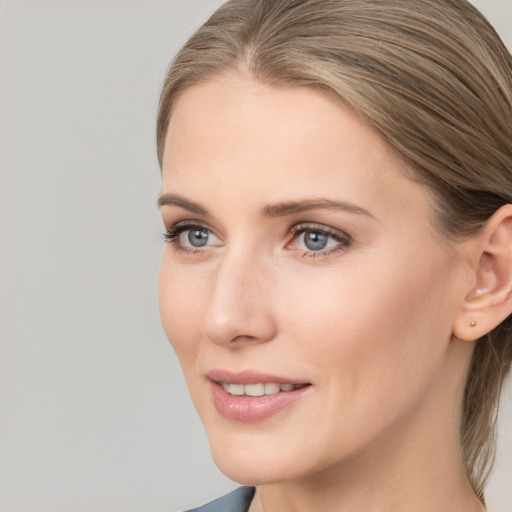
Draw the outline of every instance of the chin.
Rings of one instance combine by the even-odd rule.
[[[275,482],[282,479],[282,471],[276,467],[276,462],[271,454],[276,454],[281,460],[281,465],[284,461],[274,447],[269,447],[267,443],[258,442],[257,436],[242,436],[228,432],[220,433],[221,440],[207,431],[212,455],[215,463],[222,473],[232,480],[242,485],[259,485],[263,483]]]
[[[242,485],[253,486],[276,483],[295,478],[300,475],[291,474],[285,470],[284,465],[263,454],[257,458],[250,456],[241,456],[235,452],[227,455],[224,453],[219,455],[212,451],[212,453],[215,463],[222,473],[232,480]]]
[[[294,435],[287,427],[285,434],[281,431],[273,432],[269,426],[253,425],[253,429],[242,428],[236,429],[217,429],[213,432],[207,430],[211,450],[214,461],[220,471],[232,480],[242,485],[255,486],[265,484],[273,484],[293,480],[300,480],[317,473],[337,462],[331,448],[326,454],[324,448],[314,441],[308,446],[304,446],[304,438],[299,438],[296,443],[290,437]]]

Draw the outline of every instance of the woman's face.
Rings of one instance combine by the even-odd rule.
[[[161,211],[169,242],[164,249],[159,283],[161,312],[164,328],[179,358],[196,408],[206,429],[217,465],[233,480],[253,484],[310,476],[386,447],[396,447],[441,430],[456,405],[457,389],[464,375],[451,338],[453,322],[468,282],[462,251],[443,242],[430,220],[431,194],[398,170],[398,160],[380,136],[338,101],[310,88],[273,88],[244,77],[228,76],[188,89],[175,104],[165,146]]]

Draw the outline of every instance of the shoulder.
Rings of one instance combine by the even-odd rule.
[[[255,487],[241,487],[225,496],[217,499],[203,506],[187,511],[188,512],[247,512],[253,498],[255,491]]]

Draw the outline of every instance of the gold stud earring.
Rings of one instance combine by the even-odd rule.
[[[471,327],[475,327],[477,324],[477,322],[475,321],[471,321],[470,326]]]

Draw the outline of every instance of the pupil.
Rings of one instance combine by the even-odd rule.
[[[206,245],[208,240],[208,232],[203,229],[196,229],[194,230],[190,230],[188,235],[188,239],[191,245],[195,247],[201,247]]]
[[[308,249],[315,251],[321,250],[325,248],[329,239],[326,235],[313,231],[306,231],[305,234],[305,244]]]

